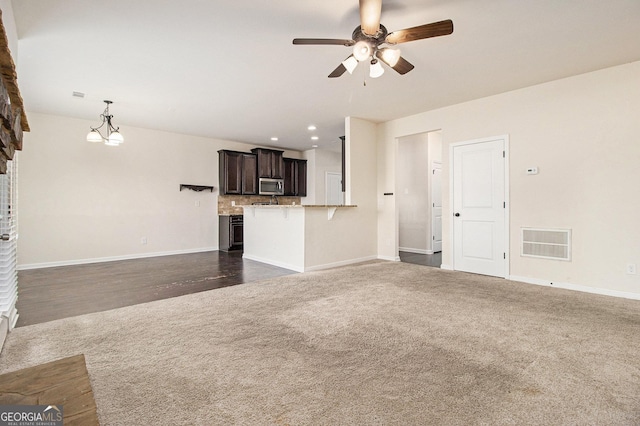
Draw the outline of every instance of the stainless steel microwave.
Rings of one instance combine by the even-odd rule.
[[[283,179],[259,178],[259,195],[284,195],[284,183]]]

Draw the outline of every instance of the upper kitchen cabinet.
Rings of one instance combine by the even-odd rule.
[[[232,194],[237,195],[254,195],[258,193],[257,186],[257,157],[253,154],[224,150],[219,151],[219,175],[220,195],[227,195]]]
[[[256,148],[251,150],[257,157],[257,162],[258,178],[265,178],[284,179],[284,168],[283,151],[260,148]]]
[[[256,155],[247,153],[242,154],[243,158],[242,187],[242,194],[247,195],[254,195],[258,194],[257,162],[257,158]]]
[[[284,165],[284,196],[298,196],[303,197],[307,195],[307,160],[302,160],[286,158],[283,159]]]

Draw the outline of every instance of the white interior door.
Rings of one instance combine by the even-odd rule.
[[[442,251],[442,188],[441,167],[441,163],[434,162],[432,168],[431,190],[432,204],[432,208],[431,212],[432,216],[431,220],[432,228],[432,249],[433,253]]]
[[[330,172],[326,172],[326,205],[343,205],[344,203],[343,199],[342,184],[342,176],[340,173]]]
[[[506,211],[506,183],[505,179],[506,173],[505,151],[506,137],[475,142],[452,145],[453,171],[452,197],[453,247],[454,269],[469,272],[502,277],[506,276]]]

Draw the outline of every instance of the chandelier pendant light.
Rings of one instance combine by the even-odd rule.
[[[109,113],[109,105],[113,103],[111,100],[104,100],[106,107],[104,111],[100,116],[102,123],[99,127],[91,127],[91,129],[87,136],[87,142],[102,142],[106,145],[111,146],[118,146],[124,142],[123,136],[119,133],[119,127],[114,127],[111,120],[114,116]],[[103,126],[106,126],[104,130],[106,134],[104,137],[100,130]]]

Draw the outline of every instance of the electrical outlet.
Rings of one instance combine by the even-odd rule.
[[[142,237],[140,242],[141,244],[142,245],[146,245],[147,243],[147,237]]]
[[[635,275],[637,272],[636,268],[636,264],[630,264],[632,263],[628,264],[627,263],[626,273],[631,275]]]
[[[195,207],[200,207],[200,202],[201,201],[197,200],[195,202]]]

